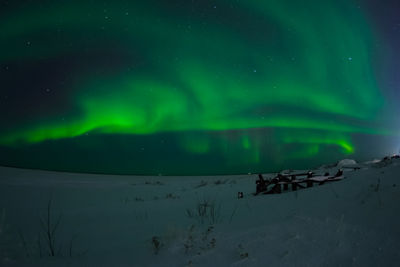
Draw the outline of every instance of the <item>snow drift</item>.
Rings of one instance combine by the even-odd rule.
[[[62,173],[4,168],[0,168],[0,266],[7,266],[396,266],[400,260],[400,218],[399,214],[400,202],[400,159],[389,159],[384,165],[377,163],[361,164],[364,168],[344,169],[346,178],[341,181],[283,194],[254,196],[256,175],[183,177],[112,176]],[[52,243],[55,255],[51,255],[48,235],[50,229]],[[354,165],[353,161],[346,160],[339,162],[338,166]],[[244,199],[238,199],[236,194],[240,191],[244,192]],[[337,166],[322,171],[336,172]],[[275,174],[265,174],[266,178]]]

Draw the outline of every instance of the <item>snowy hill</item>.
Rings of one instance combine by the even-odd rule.
[[[0,168],[0,266],[7,266],[397,266],[400,259],[400,214],[400,159],[389,159],[384,161],[359,164],[362,168],[345,168],[345,180],[301,190],[274,195],[262,195],[254,197],[256,175],[193,177],[159,177],[74,174],[6,168]],[[237,199],[238,191],[244,191],[244,199]],[[337,166],[322,171],[337,172]],[[273,173],[264,177],[273,177]]]

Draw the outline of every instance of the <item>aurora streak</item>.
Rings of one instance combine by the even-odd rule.
[[[316,158],[331,160],[357,153],[364,146],[353,139],[359,135],[374,137],[399,137],[399,126],[390,126],[390,119],[383,120],[394,108],[379,85],[373,64],[374,40],[380,38],[366,12],[351,1],[255,1],[176,1],[108,1],[95,5],[89,1],[43,1],[39,4],[18,3],[2,12],[0,22],[1,64],[3,68],[0,76],[10,96],[1,108],[2,113],[18,115],[1,117],[0,144],[6,151],[18,151],[8,164],[34,166],[38,163],[22,163],[14,160],[32,146],[46,154],[47,142],[61,146],[75,138],[78,154],[91,148],[93,142],[99,146],[112,139],[115,155],[120,147],[125,157],[131,157],[129,164],[135,164],[145,147],[156,153],[158,144],[154,144],[154,139],[167,144],[170,152],[162,152],[149,163],[150,156],[144,157],[141,168],[125,168],[128,163],[118,164],[116,158],[108,169],[51,163],[39,167],[47,168],[111,172],[115,169],[127,169],[120,172],[187,174],[261,171],[294,166],[292,162],[302,159],[317,163]],[[170,164],[178,150],[177,162],[189,154],[188,169],[177,171],[179,164]],[[192,162],[211,157],[220,167],[208,168]],[[105,149],[102,157],[103,162],[111,155]],[[26,94],[35,100],[20,100]],[[161,163],[168,156],[168,164]],[[114,141],[119,137],[126,141]]]

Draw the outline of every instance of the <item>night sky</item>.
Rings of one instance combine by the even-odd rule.
[[[0,1],[0,165],[80,172],[179,175],[255,173],[294,168],[309,168],[346,158],[365,160],[400,151],[400,59],[398,51],[400,44],[400,5],[396,1],[298,0],[216,0],[70,1]]]

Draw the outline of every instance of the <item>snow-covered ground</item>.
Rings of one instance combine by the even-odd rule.
[[[283,194],[254,196],[256,175],[193,177],[122,176],[75,174],[5,168],[0,168],[0,266],[398,266],[400,261],[400,159],[360,164],[347,160],[338,164],[345,169],[345,180]],[[324,169],[314,170],[318,173],[336,172],[338,167],[328,165]],[[50,250],[47,241],[50,234],[55,257],[49,256]],[[244,191],[244,199],[237,199],[237,191]],[[275,174],[264,175],[269,178]]]

